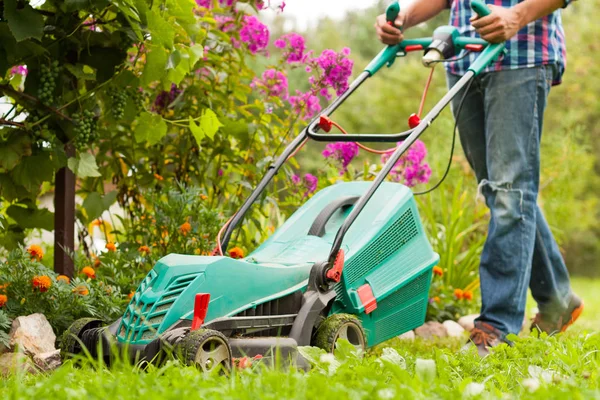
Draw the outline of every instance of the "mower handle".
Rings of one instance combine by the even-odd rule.
[[[365,70],[371,77],[375,74],[385,65],[391,67],[397,57],[406,55],[407,52],[416,50],[425,49],[432,43],[433,38],[419,38],[415,39],[406,39],[395,45],[386,46],[367,66]],[[505,48],[505,44],[491,44],[482,39],[462,36],[455,39],[454,45],[458,48],[463,49],[468,45],[484,45],[485,49],[469,69],[477,75],[488,65],[495,59],[496,59]],[[492,12],[482,0],[471,0],[471,9],[480,16],[484,16],[488,15]],[[386,11],[386,20],[393,23],[401,10],[398,2],[392,2]]]

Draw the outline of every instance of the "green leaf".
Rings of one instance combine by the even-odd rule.
[[[106,7],[110,4],[108,0],[65,0],[62,9],[66,12],[70,12],[82,10],[89,10],[93,8],[100,10]]]
[[[15,132],[9,135],[6,141],[0,141],[0,169],[11,170],[19,163],[22,158],[31,155],[31,142],[28,136],[24,132],[13,130]]]
[[[174,44],[175,32],[172,26],[172,22],[167,21],[154,9],[149,11],[146,15],[149,29],[152,37],[152,41],[156,43],[161,44],[168,49],[172,48]]]
[[[199,60],[203,57],[204,57],[204,47],[199,44],[195,44],[190,47],[187,50],[189,57],[190,69],[192,69]]]
[[[94,69],[87,65],[81,64],[71,65],[73,64],[65,64],[64,67],[75,77],[79,79],[86,80],[96,80],[96,73]]]
[[[120,49],[112,47],[108,48],[97,46],[87,48],[81,54],[80,61],[96,70],[96,77],[97,83],[102,83],[110,79],[114,76],[116,67],[122,63],[126,56],[126,52]]]
[[[53,178],[55,170],[54,165],[49,153],[42,153],[40,154],[23,158],[19,163],[12,171],[11,175],[15,183],[24,187],[30,192],[37,191],[42,183],[51,181]]]
[[[54,227],[54,213],[53,213],[46,209],[28,208],[17,205],[11,205],[6,211],[7,215],[11,218],[23,229],[33,229],[38,228],[52,231]]]
[[[190,116],[190,121],[189,126],[192,133],[196,139],[197,143],[200,144],[200,142],[204,137],[208,137],[209,139],[213,140],[216,133],[223,124],[219,120],[216,114],[210,109],[206,109],[202,115],[199,120],[199,124],[198,126]]]
[[[167,125],[160,115],[143,112],[140,116],[134,133],[137,142],[146,142],[151,145],[158,143],[167,133]]]
[[[69,158],[67,162],[68,168],[75,173],[76,176],[81,178],[92,177],[100,177],[101,175],[98,169],[95,158],[92,154],[88,153],[82,153],[79,159],[75,158]]]
[[[15,39],[19,42],[29,38],[33,38],[41,40],[43,34],[44,22],[42,14],[33,9],[29,2],[21,2],[17,5],[17,0],[6,0],[4,3],[4,19],[8,21],[8,25]]]
[[[147,85],[152,82],[161,79],[166,73],[166,68],[168,60],[168,54],[162,46],[154,46],[148,45],[148,52],[146,58],[146,62],[141,79],[142,85]]]
[[[86,217],[87,217],[89,222],[101,216],[103,212],[109,209],[111,205],[115,202],[117,195],[117,191],[113,191],[103,196],[96,192],[89,193],[83,202],[82,207],[84,208]]]

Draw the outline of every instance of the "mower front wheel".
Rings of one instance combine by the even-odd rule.
[[[72,323],[66,331],[62,335],[60,347],[62,357],[67,358],[73,355],[81,354],[82,350],[81,344],[84,344],[88,350],[95,351],[95,347],[98,343],[94,343],[90,346],[89,341],[84,341],[84,333],[91,330],[96,330],[102,326],[103,322],[100,320],[92,318],[81,318]]]
[[[219,369],[223,372],[227,373],[231,370],[232,360],[232,351],[227,339],[222,333],[214,330],[206,329],[198,329],[200,330],[190,331],[177,345],[175,351],[179,357],[186,365],[195,366],[205,372],[211,372]]]
[[[349,314],[335,314],[328,317],[319,325],[313,341],[314,346],[321,348],[332,353],[335,349],[336,342],[340,339],[345,339],[358,349],[365,350],[366,346],[366,341],[365,334],[360,321],[356,316]]]

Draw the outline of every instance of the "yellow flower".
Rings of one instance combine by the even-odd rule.
[[[237,247],[234,248],[229,251],[229,253],[230,257],[236,259],[240,259],[244,257],[244,252],[241,248]]]
[[[57,282],[61,282],[61,281],[67,284],[71,283],[70,282],[70,278],[64,275],[60,275],[56,277]]]
[[[110,242],[107,242],[105,246],[107,250],[111,252],[115,252],[116,250],[116,245],[114,243]]]
[[[102,221],[100,219],[96,219],[92,221],[91,225],[94,226],[98,226],[98,227],[102,226]]]
[[[86,275],[89,278],[94,278],[96,277],[95,272],[95,270],[89,266],[87,266],[82,269],[81,273]]]
[[[34,260],[41,261],[43,257],[44,254],[42,248],[38,245],[30,245],[27,250],[27,252],[31,255],[31,259]]]

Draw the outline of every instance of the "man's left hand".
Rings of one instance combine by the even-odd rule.
[[[488,6],[492,12],[485,17],[473,16],[470,21],[473,26],[483,39],[491,43],[501,43],[506,41],[516,35],[518,31],[522,28],[521,23],[521,16],[519,12],[513,8],[508,8],[491,5]]]

